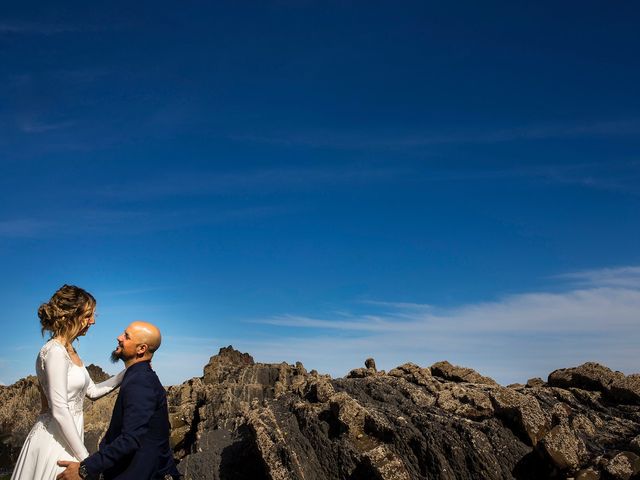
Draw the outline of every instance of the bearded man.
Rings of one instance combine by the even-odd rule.
[[[180,476],[175,465],[169,442],[170,429],[166,393],[155,372],[151,369],[150,362],[155,351],[161,346],[161,335],[159,329],[150,323],[142,322],[133,322],[117,337],[118,345],[112,354],[112,361],[123,360],[126,370],[114,408],[109,428],[101,442],[98,451],[80,462],[59,461],[59,465],[67,468],[56,478],[60,480],[98,479],[102,473],[104,480],[137,480],[178,479]]]

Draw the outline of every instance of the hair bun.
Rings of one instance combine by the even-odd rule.
[[[38,310],[38,316],[40,319],[43,330],[51,330],[51,328],[55,323],[54,307],[48,303],[43,303]]]
[[[40,322],[44,328],[45,328],[51,324],[51,309],[48,303],[43,303],[38,309],[38,317],[40,318]]]

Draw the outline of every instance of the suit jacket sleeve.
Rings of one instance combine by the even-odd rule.
[[[151,376],[139,375],[121,393],[123,404],[123,412],[122,431],[112,442],[102,448],[97,452],[87,458],[83,462],[90,473],[97,474],[116,465],[138,449],[144,436],[147,432],[150,420],[157,408],[158,398]]]

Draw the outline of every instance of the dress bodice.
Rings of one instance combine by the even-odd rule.
[[[92,399],[97,399],[109,393],[119,386],[126,370],[97,385],[92,381],[85,367],[73,363],[65,347],[59,342],[52,339],[41,348],[36,360],[36,372],[42,391],[47,403],[47,408],[39,415],[22,448],[12,475],[12,480],[54,480],[64,469],[57,464],[58,460],[80,461],[89,456],[84,442],[84,429],[83,404],[85,395]]]
[[[45,344],[40,351],[38,357],[36,364],[36,373],[47,401],[50,413],[52,402],[52,395],[66,396],[66,400],[70,411],[74,416],[82,415],[84,397],[91,380],[85,367],[74,364],[68,354],[65,347],[57,341],[52,339]],[[66,371],[66,388],[64,392],[56,391],[49,383],[46,373],[46,369],[53,369],[62,372]],[[51,350],[56,350],[56,354],[50,356]],[[64,382],[60,382],[61,387]]]

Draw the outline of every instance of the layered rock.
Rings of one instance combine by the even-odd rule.
[[[9,386],[0,386],[0,470],[12,467],[29,432],[41,410],[42,403],[37,376],[29,376]],[[84,409],[85,421],[85,443],[90,452],[96,451],[99,440],[105,431],[109,421],[116,393],[113,393],[96,401],[85,399]],[[110,377],[98,366],[91,364],[87,369],[93,381],[97,383],[105,380]]]
[[[606,367],[590,364],[572,369],[559,386],[557,370],[547,381],[532,379],[524,386],[504,387],[472,370],[440,361],[427,369],[408,362],[386,373],[377,370],[373,358],[366,361],[365,367],[352,370],[343,380],[306,372],[302,365],[260,364],[227,346],[205,366],[205,376],[169,389],[170,409],[174,414],[174,441],[180,469],[187,479],[385,479],[459,479],[626,478],[637,474],[635,460],[640,449],[640,409],[633,402],[635,376],[616,375],[608,382]],[[612,394],[614,384],[626,388],[624,395]],[[584,381],[588,371],[595,378]]]
[[[640,477],[640,406],[637,374],[627,376],[593,363],[552,372],[547,382],[533,378],[525,384],[505,387],[471,369],[440,362],[426,368],[409,362],[387,372],[378,371],[373,358],[341,380],[305,370],[303,364],[259,364],[249,355],[226,346],[206,364],[203,376],[168,388],[172,446],[184,479],[213,480],[340,480],[481,479],[631,479]],[[16,437],[29,426],[30,407],[11,399],[6,388],[36,401],[39,397],[32,376],[0,390],[0,400],[9,402],[1,419],[4,431]],[[97,440],[106,427],[113,398],[86,403],[86,427]],[[20,412],[24,411],[25,421],[9,420],[8,408]]]

